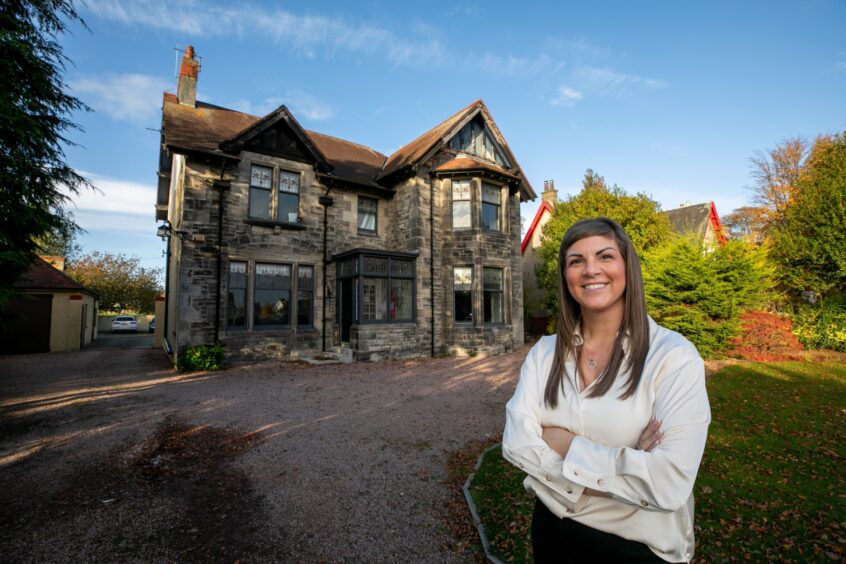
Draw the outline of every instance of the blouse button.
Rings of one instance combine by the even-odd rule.
[[[576,476],[578,476],[579,475],[578,470],[574,468],[573,470],[573,474]]]
[[[568,494],[572,494],[573,493],[573,489],[570,487],[568,487],[567,486],[566,491]]]
[[[600,486],[604,485],[604,480],[600,478],[600,479],[597,480],[597,484]]]
[[[647,501],[643,500],[640,501],[642,502],[640,502],[643,507],[647,507],[648,505]]]

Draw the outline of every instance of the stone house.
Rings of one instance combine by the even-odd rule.
[[[338,353],[357,360],[455,354],[495,354],[523,343],[522,276],[520,257],[520,202],[536,198],[532,188],[482,100],[473,102],[389,156],[350,141],[303,129],[285,105],[261,118],[195,100],[198,66],[191,46],[183,58],[176,95],[164,93],[156,219],[165,222],[159,232],[167,238],[166,303],[164,318],[165,346],[176,358],[183,347],[223,341],[229,361],[295,358]]]

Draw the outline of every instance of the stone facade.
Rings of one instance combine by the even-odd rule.
[[[483,159],[464,155],[449,146],[444,131],[457,131],[471,119],[498,133],[484,105],[478,101],[450,119],[390,157],[349,142],[301,130],[284,106],[262,119],[196,102],[202,113],[166,94],[163,112],[163,148],[159,176],[170,181],[161,183],[156,215],[170,224],[166,337],[176,359],[185,347],[223,341],[229,363],[341,353],[358,361],[449,354],[494,354],[509,351],[523,341],[523,289],[520,255],[520,201],[535,196],[518,167],[507,170]],[[299,178],[298,209],[284,218],[250,219],[251,171],[254,165],[273,172],[269,198],[279,198],[277,179]],[[409,265],[381,305],[391,310],[390,317],[366,317],[361,306],[375,307],[369,292],[395,283],[393,272],[380,287],[379,275],[363,272],[338,278],[339,261],[334,258],[360,256],[362,266],[368,255],[390,257],[384,263]],[[287,273],[276,307],[283,307],[288,325],[260,326],[258,304],[259,267]],[[454,323],[453,269],[456,265],[473,267],[473,323]],[[484,324],[484,268],[502,270],[502,323]],[[452,181],[464,178],[472,182],[472,227],[464,229],[452,228]],[[481,183],[500,188],[500,230],[481,228]],[[376,199],[376,230],[359,229],[361,198]],[[503,153],[514,159],[502,138],[495,137]],[[407,299],[413,300],[413,313],[408,319]],[[472,166],[456,167],[455,162],[469,162]]]

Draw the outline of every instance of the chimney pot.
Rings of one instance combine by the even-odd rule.
[[[554,180],[545,181],[545,188],[542,194],[542,201],[547,203],[552,206],[555,206],[558,202],[558,197],[557,192],[554,187]]]
[[[180,104],[196,107],[196,86],[199,69],[199,64],[195,58],[195,52],[193,46],[189,45],[186,48],[182,61],[179,74],[177,90],[177,99]]]

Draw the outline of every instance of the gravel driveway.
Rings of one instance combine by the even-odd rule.
[[[9,510],[0,519],[0,553],[19,561],[121,560],[126,561],[203,561],[450,562],[462,560],[451,549],[456,543],[443,523],[450,492],[444,483],[448,456],[471,441],[502,433],[505,403],[512,393],[526,347],[511,355],[481,359],[447,358],[313,367],[301,363],[256,365],[214,373],[178,374],[166,366],[159,350],[101,350],[0,358],[0,504]]]

